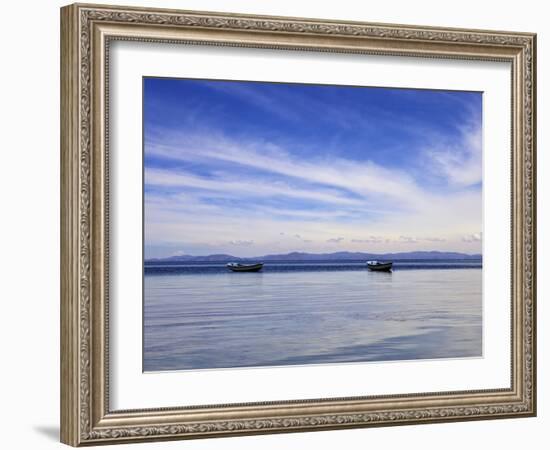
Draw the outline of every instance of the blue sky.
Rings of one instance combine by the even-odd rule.
[[[238,257],[297,251],[317,252],[350,251],[385,252],[423,250],[459,251],[469,253],[481,253],[482,209],[482,93],[467,92],[205,80],[144,78],[144,132],[145,258],[187,254],[230,253]]]

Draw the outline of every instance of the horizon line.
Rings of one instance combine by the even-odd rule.
[[[474,253],[467,253],[459,251],[422,250],[387,252],[379,253],[381,252],[359,251],[353,251],[341,250],[343,251],[325,252],[320,253],[299,251],[294,251],[283,253],[266,253],[262,255],[246,256],[238,256],[227,253],[213,253],[200,255],[188,254],[174,254],[166,256],[143,258],[144,261],[159,260],[171,258],[185,257],[202,258],[217,256],[229,256],[233,258],[244,259],[256,259],[269,256],[285,256],[295,254],[311,255],[313,256],[332,255],[342,253],[356,254],[358,253],[383,256],[384,255],[393,255],[419,253],[453,254],[458,254],[473,257],[477,256],[482,257],[482,252]]]

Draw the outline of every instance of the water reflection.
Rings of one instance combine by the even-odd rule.
[[[481,356],[481,269],[433,269],[428,270],[406,270],[389,273],[361,271],[278,272],[268,273],[165,274],[145,277],[144,342],[144,370],[194,369],[305,364]]]

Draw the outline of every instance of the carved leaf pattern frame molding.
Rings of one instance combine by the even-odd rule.
[[[74,446],[167,439],[191,438],[436,422],[530,416],[536,415],[535,300],[536,296],[535,125],[535,72],[536,34],[408,26],[320,20],[74,4],[61,9],[61,241],[61,441]],[[511,318],[512,351],[510,366],[512,383],[509,389],[411,394],[403,395],[302,400],[128,411],[111,411],[109,407],[108,332],[109,179],[108,174],[108,88],[109,44],[114,39],[173,43],[297,50],[476,60],[508,61],[512,68],[512,146],[511,203],[512,279]]]

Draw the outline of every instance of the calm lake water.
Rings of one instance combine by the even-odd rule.
[[[482,356],[482,278],[481,261],[411,261],[394,263],[394,273],[367,272],[364,262],[333,262],[279,263],[266,264],[260,273],[231,273],[220,263],[168,264],[146,264],[144,281],[144,371],[314,364],[398,360],[469,357]]]

